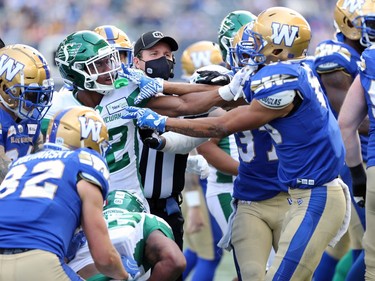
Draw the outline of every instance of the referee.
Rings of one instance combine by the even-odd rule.
[[[181,193],[185,184],[185,172],[188,154],[182,154],[164,153],[148,147],[145,144],[142,148],[140,160],[140,172],[144,189],[145,196],[149,204],[151,213],[163,218],[171,227],[177,244],[183,251],[183,227],[184,221],[180,207],[182,200]],[[144,71],[147,76],[154,78],[163,78],[165,81],[174,76],[173,72],[175,61],[172,51],[173,52],[178,50],[178,44],[173,38],[165,36],[159,31],[151,31],[143,34],[136,42],[134,46],[134,67]],[[144,130],[140,130],[141,136],[148,133],[150,131]]]

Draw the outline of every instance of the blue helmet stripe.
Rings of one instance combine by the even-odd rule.
[[[55,143],[56,141],[57,130],[60,124],[60,122],[61,120],[70,109],[71,108],[66,108],[68,109],[63,110],[57,114],[53,120],[53,122],[51,131],[49,137],[49,142],[51,143]],[[52,120],[50,121],[51,123],[52,121]]]
[[[48,64],[47,62],[42,56],[38,55],[38,57],[41,61],[44,67],[46,74],[46,79],[50,79],[51,78],[51,74],[49,68],[48,69]]]
[[[106,34],[107,40],[108,43],[110,44],[114,44],[116,43],[114,39],[114,36],[112,28],[108,27],[107,26],[104,30]]]

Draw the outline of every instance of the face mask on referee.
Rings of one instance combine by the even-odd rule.
[[[173,74],[174,68],[174,59],[173,61],[169,60],[164,56],[161,57],[153,60],[145,61],[145,72],[149,77],[154,78],[161,78],[165,80],[167,80],[174,77],[174,72]]]

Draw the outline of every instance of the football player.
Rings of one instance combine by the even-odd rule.
[[[47,139],[43,146],[43,150],[31,155],[21,157],[11,163],[10,169],[1,185],[0,262],[1,269],[0,280],[18,281],[25,280],[82,280],[77,274],[68,267],[64,261],[71,240],[76,229],[82,226],[86,236],[92,256],[99,271],[104,274],[114,279],[129,280],[129,275],[123,266],[120,255],[112,245],[105,222],[102,216],[103,201],[107,194],[109,173],[104,157],[109,147],[107,129],[103,120],[93,109],[79,106],[59,111],[52,119],[47,131]]]
[[[318,80],[310,67],[311,63],[305,60],[311,36],[310,26],[303,16],[291,9],[282,7],[273,7],[262,12],[255,21],[253,27],[249,31],[249,41],[239,46],[239,58],[243,63],[247,62],[250,66],[264,64],[244,85],[244,93],[249,105],[236,108],[217,118],[185,119],[170,118],[156,114],[153,110],[128,107],[123,118],[137,118],[137,126],[155,129],[161,132],[168,130],[199,137],[222,137],[238,131],[243,131],[262,127],[270,134],[279,159],[278,176],[280,182],[288,186],[291,199],[291,208],[285,217],[283,230],[281,234],[274,262],[266,274],[266,280],[310,280],[325,249],[329,244],[334,245],[347,229],[350,215],[350,200],[347,186],[337,177],[344,161],[344,147],[337,121],[332,114]],[[233,99],[237,94],[241,83],[236,82],[242,70],[233,77],[235,81],[218,89],[206,92],[211,98],[214,91],[222,98]]]
[[[11,161],[36,151],[43,142],[42,136],[40,133],[40,121],[50,106],[54,87],[53,82],[50,76],[50,70],[47,62],[41,53],[35,49],[27,45],[19,44],[9,45],[0,49],[0,110],[0,183],[8,170],[8,166]]]
[[[370,46],[366,50],[362,52],[362,58],[359,73],[353,82],[349,89],[343,104],[338,118],[347,153],[346,158],[347,165],[350,167],[358,167],[356,173],[352,174],[353,182],[358,183],[352,187],[357,188],[359,192],[355,198],[356,202],[362,201],[366,203],[366,228],[363,240],[365,267],[366,267],[365,280],[373,280],[375,277],[375,251],[375,247],[373,237],[375,230],[373,223],[375,211],[374,210],[374,184],[375,180],[373,180],[374,170],[373,134],[371,129],[374,123],[374,115],[373,111],[374,101],[372,95],[373,82],[375,78],[374,73],[375,50],[374,46]],[[362,159],[360,140],[358,130],[361,123],[366,117],[367,114],[370,122],[369,140],[367,154],[367,170],[366,173],[362,165],[363,157]],[[362,279],[364,276],[356,276]]]
[[[133,55],[132,44],[129,38],[126,33],[117,27],[112,25],[103,25],[95,28],[93,31],[104,37],[105,40],[112,46],[119,51],[120,57],[121,62],[130,67],[133,62]]]
[[[103,215],[108,227],[110,238],[114,246],[122,256],[131,257],[134,261],[132,265],[133,269],[137,272],[136,276],[137,280],[157,280],[173,281],[181,274],[185,267],[185,258],[174,241],[172,231],[170,227],[163,219],[151,214],[146,214],[147,210],[141,201],[135,196],[128,191],[120,190],[114,190],[109,193],[105,201],[103,209]],[[83,278],[90,280],[111,280],[111,279],[99,273],[90,254],[88,243],[79,249],[75,257],[68,265]],[[151,267],[154,269],[150,272]]]
[[[223,19],[220,24],[218,32],[218,41],[219,47],[221,51],[222,58],[226,64],[226,66],[229,70],[231,68],[229,54],[232,47],[232,42],[235,35],[241,27],[245,25],[254,20],[255,16],[251,12],[244,10],[236,10],[227,14]]]
[[[325,40],[318,45],[315,54],[316,57],[314,67],[319,74],[326,93],[335,116],[339,114],[342,103],[351,84],[358,73],[358,64],[361,54],[365,48],[374,43],[375,23],[374,14],[375,10],[375,6],[372,1],[353,2],[353,6],[344,0],[338,0],[335,7],[334,14],[334,22],[337,29],[335,40]],[[362,240],[365,227],[365,210],[353,201],[351,221],[348,233],[347,233],[336,247],[327,249],[314,276],[317,281],[331,280],[333,275],[335,266],[340,258],[348,251],[350,246],[354,262],[362,250]],[[363,157],[366,163],[367,144],[368,140],[368,118],[359,126]],[[350,171],[355,173],[357,167],[351,167],[349,170],[346,164],[340,174],[340,176],[352,191],[352,182]]]
[[[118,76],[118,72],[121,68],[118,50],[112,48],[104,38],[95,32],[87,30],[83,30],[68,35],[58,46],[56,54],[56,61],[61,75],[68,87],[63,87],[58,94],[54,95],[53,103],[46,115],[42,124],[44,128],[54,113],[69,106],[78,105],[85,105],[96,109],[101,115],[107,126],[112,150],[105,156],[110,172],[110,190],[124,189],[133,191],[145,201],[137,167],[138,141],[136,137],[137,129],[131,121],[121,119],[120,113],[127,104],[133,104],[132,100],[139,93],[137,85],[132,84],[117,90],[114,83]],[[146,207],[148,202],[144,202]]]
[[[188,244],[185,248],[184,253],[187,260],[187,267],[183,274],[185,279],[193,269],[194,272],[191,280],[213,280],[217,266],[218,266],[222,256],[222,249],[216,246],[226,229],[227,219],[232,211],[230,203],[233,186],[233,175],[237,175],[238,162],[233,159],[237,159],[237,151],[233,136],[220,139],[212,139],[197,147],[197,152],[204,156],[211,164],[209,171],[208,178],[200,181],[202,189],[190,190],[185,187],[184,192],[184,197],[188,207],[186,218],[186,225],[185,240]],[[188,82],[194,83],[199,76],[196,72],[215,70],[224,74],[230,71],[223,67],[223,62],[218,44],[210,41],[199,41],[188,46],[183,52],[181,58],[181,64],[183,72],[182,78]],[[196,223],[197,218],[201,211],[204,215],[205,220],[203,226],[195,233],[188,233],[190,224]],[[229,174],[225,174],[221,171],[217,170],[214,166],[219,166],[226,173],[229,169]],[[216,109],[209,113],[209,117],[217,111],[225,111],[221,109]],[[213,204],[208,204],[210,199]]]

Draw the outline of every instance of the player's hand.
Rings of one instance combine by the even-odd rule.
[[[134,281],[138,279],[140,277],[141,273],[139,269],[139,267],[137,263],[134,259],[133,257],[123,256],[121,256],[121,260],[124,267],[128,273],[129,275],[127,281]]]
[[[196,174],[200,176],[200,179],[205,179],[208,177],[209,173],[209,165],[206,159],[201,155],[189,155],[187,161],[186,172]]]
[[[153,149],[159,150],[163,148],[165,145],[165,139],[160,136],[157,131],[150,129],[139,129],[139,131],[140,137],[144,145],[145,145]]]
[[[69,261],[73,260],[77,252],[86,242],[86,237],[83,231],[81,230],[80,230],[74,234],[72,239],[70,242],[67,252],[66,257],[68,260]]]
[[[249,78],[254,72],[257,68],[257,66],[250,66],[248,65],[244,67],[234,75],[230,83],[229,84],[219,88],[219,94],[223,100],[230,101],[234,100],[235,102],[239,97],[244,97],[243,88],[244,84],[249,80]]]
[[[219,71],[203,70],[201,71],[197,71],[198,76],[196,77],[195,82],[195,83],[200,84],[205,84],[223,86],[229,84],[232,78],[232,76],[228,74],[220,73]]]
[[[147,76],[141,71],[130,68],[122,64],[122,68],[123,72],[122,75],[126,78],[139,86],[140,92],[133,102],[136,104],[138,104],[144,100],[152,97],[159,93],[163,93],[163,84],[164,80],[161,78],[151,78]]]
[[[150,109],[146,108],[142,108],[131,106],[127,107],[126,106],[126,110],[121,118],[125,119],[136,119],[137,121],[137,125],[139,128],[152,129],[162,133],[166,131],[165,130],[166,121],[168,117],[160,115]]]

